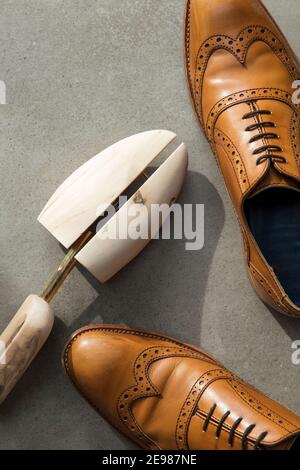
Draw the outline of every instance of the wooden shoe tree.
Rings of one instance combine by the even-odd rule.
[[[0,403],[6,398],[28,367],[47,339],[52,329],[54,318],[53,312],[49,304],[77,262],[81,264],[103,283],[110,279],[143,250],[152,237],[137,240],[126,237],[112,239],[101,236],[113,224],[119,225],[135,205],[143,205],[148,209],[136,223],[140,225],[148,223],[151,229],[150,208],[152,204],[166,204],[170,207],[177,198],[183,184],[187,168],[188,160],[186,146],[182,143],[133,194],[120,209],[116,204],[119,197],[144,173],[147,168],[176,137],[174,133],[163,130],[155,130],[138,134],[125,139],[106,149],[77,169],[57,190],[50,199],[38,218],[39,222],[68,250],[56,273],[51,277],[40,295],[29,295],[0,337]],[[117,212],[97,231],[95,227],[97,222],[103,218],[105,212],[111,205],[115,206]],[[161,226],[169,214],[165,213],[160,220]]]

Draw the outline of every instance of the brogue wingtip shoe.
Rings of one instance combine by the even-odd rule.
[[[77,389],[101,415],[120,431],[142,448],[150,450],[221,450],[288,449],[297,442],[300,430],[300,419],[290,411],[265,396],[239,379],[208,354],[192,346],[175,339],[157,334],[125,327],[98,325],[79,330],[68,342],[62,357],[64,368]]]
[[[300,285],[298,281],[300,273],[300,131],[299,102],[295,98],[295,83],[300,77],[300,68],[295,55],[281,31],[260,0],[187,0],[185,20],[185,61],[189,87],[192,99],[199,121],[217,159],[241,227],[249,276],[252,284],[261,299],[271,307],[289,316],[300,317]]]

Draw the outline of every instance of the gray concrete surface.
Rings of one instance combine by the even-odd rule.
[[[300,413],[299,384],[300,367],[291,364],[291,340],[300,339],[300,321],[288,319],[269,311],[254,294],[245,273],[239,230],[221,178],[208,145],[198,128],[186,89],[181,47],[183,4],[182,0],[2,0],[0,18],[0,78],[7,84],[7,104],[0,106],[1,242],[1,312],[0,325],[2,330],[29,292],[38,292],[63,255],[61,247],[36,221],[36,217],[54,190],[75,168],[110,144],[130,134],[153,128],[169,128],[188,144],[190,156],[190,170],[181,201],[204,203],[206,207],[206,244],[202,252],[185,252],[183,241],[154,241],[142,255],[106,285],[100,287],[88,274],[75,270],[53,305],[57,316],[53,334],[33,365],[0,409],[0,449],[126,449],[132,446],[94,412],[75,391],[64,375],[60,365],[60,353],[69,334],[81,326],[96,322],[119,323],[164,332],[200,345],[218,357],[230,368],[274,398]],[[298,0],[265,0],[299,55],[300,51],[300,6]]]

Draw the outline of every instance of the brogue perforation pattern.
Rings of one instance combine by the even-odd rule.
[[[227,155],[235,173],[238,183],[243,194],[250,188],[250,184],[244,163],[237,149],[231,140],[219,129],[215,129],[214,138],[214,143],[220,145],[224,150]]]
[[[187,397],[179,415],[176,431],[176,438],[177,448],[180,450],[189,450],[188,441],[188,431],[190,422],[194,414],[202,395],[210,384],[218,380],[227,380],[227,382],[243,401],[257,412],[283,429],[287,433],[296,432],[299,428],[266,406],[247,391],[242,382],[236,376],[225,369],[214,369],[202,375],[197,381]],[[224,424],[223,429],[229,431],[230,431],[230,427]],[[236,437],[241,437],[238,429],[236,432]]]
[[[258,88],[256,89],[252,89],[246,90],[229,95],[224,98],[215,104],[215,105],[211,110],[208,116],[206,127],[206,133],[208,138],[210,142],[212,142],[214,129],[216,123],[219,117],[224,111],[233,106],[238,104],[247,102],[251,99],[264,100],[276,100],[285,103],[291,107],[298,117],[297,108],[300,109],[300,105],[293,104],[292,99],[292,95],[283,90],[275,88]]]
[[[280,310],[287,315],[293,317],[298,317],[296,314],[294,315],[291,314],[290,310],[287,309],[282,302],[281,298],[278,295],[264,276],[263,277],[256,268],[250,262],[250,270],[251,274],[257,283],[261,285],[261,286],[269,296],[274,304],[274,308],[275,307]]]
[[[299,130],[300,122],[298,112],[294,111],[291,121],[290,130],[291,139],[291,143],[299,172],[300,175],[300,128]]]
[[[269,408],[265,406],[262,402],[258,400],[250,393],[247,390],[243,385],[243,383],[236,378],[233,380],[228,382],[233,389],[238,395],[244,401],[256,411],[283,429],[288,433],[290,433],[298,430],[297,426],[296,426]]]
[[[211,55],[217,50],[222,49],[226,50],[236,57],[241,64],[245,63],[248,51],[250,46],[257,41],[261,41],[267,44],[279,58],[288,71],[292,79],[296,80],[299,73],[299,68],[297,63],[287,50],[284,44],[274,33],[264,26],[258,25],[250,25],[241,31],[236,38],[221,34],[210,37],[200,46],[197,56],[196,65],[196,72],[194,77],[191,77],[190,62],[190,1],[187,5],[186,39],[185,37],[186,49],[186,55],[188,74],[188,78],[195,97],[196,110],[200,121],[203,127],[202,104],[201,99],[203,80],[207,64]]]
[[[203,393],[208,386],[213,382],[217,380],[232,378],[233,376],[231,373],[224,369],[216,369],[207,372],[200,377],[192,388],[183,405],[178,418],[176,430],[176,442],[178,450],[189,450],[188,443],[188,430],[191,419],[194,413],[200,398]]]
[[[74,335],[65,348],[63,356],[64,367],[70,378],[76,387],[76,382],[73,380],[69,365],[68,356],[73,344],[84,334],[94,332],[106,332],[124,335],[139,336],[151,339],[166,341],[166,337],[157,334],[136,330],[108,327],[104,328],[95,326],[84,329],[74,334]],[[130,410],[129,409],[132,420],[132,424],[131,426],[135,428],[134,430],[129,427],[126,419],[121,421],[116,421],[106,416],[105,417],[110,423],[122,432],[125,432],[121,425],[124,423],[129,434],[134,434],[136,441],[143,443],[149,448],[158,449],[160,448],[140,430],[135,422]],[[167,340],[170,345],[174,345],[166,349],[173,349],[184,350],[185,352],[184,357],[196,357],[209,363],[218,365],[217,361],[213,360],[210,356],[195,350],[191,347],[183,346],[182,343],[171,338],[167,338]],[[85,397],[92,407],[102,414],[102,412],[94,402]],[[139,389],[139,382],[137,385],[138,390],[134,390],[136,393]],[[125,411],[125,406],[122,410],[122,415]],[[159,347],[154,350],[160,350],[163,348]],[[157,396],[157,393],[155,392],[152,396]],[[124,392],[123,397],[125,396],[126,392]],[[120,402],[119,401],[118,408],[119,409]],[[131,387],[135,389],[137,387]]]
[[[142,352],[136,360],[134,365],[133,374],[136,380],[135,384],[124,391],[121,395],[118,402],[118,413],[121,420],[138,441],[147,446],[156,445],[149,437],[145,435],[136,421],[133,415],[131,408],[132,403],[140,398],[155,397],[159,397],[160,393],[152,383],[148,373],[148,369],[152,363],[158,360],[171,357],[186,357],[200,359],[207,361],[207,358],[196,352],[189,350],[184,347],[164,347],[159,346],[155,347],[152,347]]]

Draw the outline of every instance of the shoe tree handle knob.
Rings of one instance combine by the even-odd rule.
[[[51,331],[54,320],[54,315],[52,310],[48,303],[40,297],[36,295],[30,295],[25,301],[2,334],[0,336],[0,403],[5,399],[31,363],[47,339]]]

